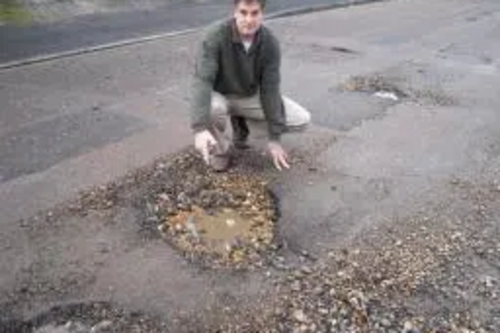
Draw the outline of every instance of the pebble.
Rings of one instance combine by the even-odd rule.
[[[159,196],[159,200],[160,198],[161,200],[169,202],[170,200],[170,199],[169,195],[165,193],[161,193]]]
[[[302,266],[301,269],[302,272],[306,274],[312,274],[313,271],[312,270],[309,266]]]
[[[300,310],[295,310],[293,314],[293,318],[297,321],[303,323],[307,321],[308,319],[304,312],[303,311],[299,309]]]
[[[301,290],[301,285],[300,281],[296,281],[292,283],[291,288],[292,290],[297,292]]]
[[[402,333],[419,333],[419,332],[414,326],[412,322],[408,321],[407,320],[404,324],[403,328]]]
[[[330,312],[325,308],[319,308],[318,311],[321,315],[326,315]]]
[[[493,278],[489,276],[485,276],[487,277],[484,277],[484,283],[487,288],[492,288],[494,286],[494,282],[495,282]]]
[[[391,322],[386,318],[383,318],[380,322],[381,325],[385,327],[389,327],[391,326]]]
[[[102,333],[111,331],[113,323],[113,322],[109,320],[105,320],[93,326],[90,331],[92,333]]]

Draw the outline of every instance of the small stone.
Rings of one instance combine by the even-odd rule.
[[[294,319],[299,322],[303,322],[302,323],[307,321],[307,317],[302,310],[298,309],[300,310],[295,310],[293,314]]]
[[[320,296],[323,292],[323,288],[320,286],[318,286],[314,288],[313,293],[318,296],[319,294]]]
[[[302,266],[301,271],[306,274],[310,274],[312,273],[312,269],[310,267],[306,266]]]
[[[233,227],[236,223],[234,219],[228,219],[227,218],[226,223],[228,227]]]
[[[391,322],[386,318],[383,318],[380,323],[383,327],[389,327],[391,326]]]
[[[484,279],[484,283],[487,288],[492,288],[494,285],[494,279],[492,277],[488,276],[487,275]]]
[[[111,331],[111,330],[113,323],[113,322],[109,320],[105,320],[97,324],[92,327],[90,332],[93,333],[101,333]]]
[[[169,202],[170,200],[170,198],[167,193],[162,193],[159,195],[159,199],[163,200],[164,201]]]
[[[84,333],[88,332],[89,328],[78,322],[73,322],[69,321],[69,323],[68,321],[64,327],[70,332],[73,333]]]
[[[296,292],[301,291],[301,285],[300,281],[294,281],[291,286],[291,289]]]
[[[402,333],[418,333],[418,332],[411,321],[406,321],[404,324]]]

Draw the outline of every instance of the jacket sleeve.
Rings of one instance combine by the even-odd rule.
[[[261,104],[268,124],[268,133],[270,141],[279,141],[282,133],[286,130],[286,123],[285,114],[280,89],[280,83],[281,79],[280,74],[281,58],[281,54],[279,42],[274,36],[270,35],[269,41],[264,50],[264,63],[261,76],[260,91]]]
[[[219,53],[219,40],[217,30],[213,30],[208,32],[198,49],[196,59],[194,76],[192,84],[191,108],[191,128],[196,132],[208,129],[210,125],[211,99],[214,83],[216,79],[219,67],[218,61]]]

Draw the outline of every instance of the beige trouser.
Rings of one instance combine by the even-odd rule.
[[[212,124],[214,124],[211,131],[218,143],[217,152],[223,154],[227,152],[231,144],[230,134],[228,130],[229,126],[229,116],[239,116],[264,125],[265,123],[265,116],[260,101],[259,95],[244,98],[231,96],[225,96],[215,91],[212,95],[211,112]],[[311,116],[309,112],[297,103],[287,97],[282,97],[285,113],[287,131],[303,131],[311,121]]]

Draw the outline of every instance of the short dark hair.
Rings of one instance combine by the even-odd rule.
[[[266,0],[234,0],[234,4],[235,6],[242,2],[251,3],[257,2],[256,3],[260,4],[261,8],[264,9],[266,5]]]

